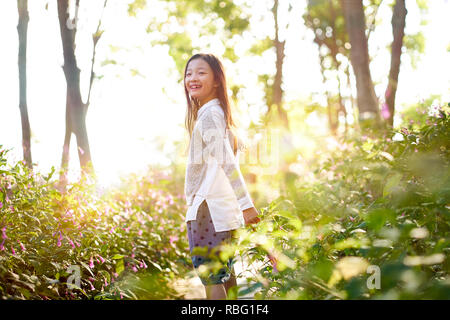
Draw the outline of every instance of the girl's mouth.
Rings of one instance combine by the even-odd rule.
[[[201,88],[201,86],[199,85],[190,85],[190,89],[193,90],[197,90]]]

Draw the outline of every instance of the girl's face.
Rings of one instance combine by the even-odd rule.
[[[210,100],[217,97],[216,93],[216,89],[218,85],[214,79],[213,71],[207,62],[200,58],[198,58],[190,61],[187,67],[185,77],[185,86],[191,97],[199,100],[200,105],[204,104]]]

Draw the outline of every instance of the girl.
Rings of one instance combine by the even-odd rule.
[[[185,192],[188,208],[186,216],[187,230],[190,250],[193,264],[206,290],[207,299],[226,299],[229,288],[236,285],[236,281],[232,267],[233,258],[221,263],[219,271],[200,272],[201,266],[211,262],[211,254],[218,254],[222,244],[230,242],[237,229],[246,225],[259,222],[258,213],[253,204],[240,171],[237,159],[237,140],[229,129],[234,126],[227,91],[224,69],[218,58],[211,54],[195,54],[187,62],[184,73],[184,84],[187,103],[186,125],[190,138],[185,180]],[[194,247],[207,247],[207,255],[193,254]]]

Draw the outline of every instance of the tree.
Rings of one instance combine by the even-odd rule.
[[[32,170],[31,140],[30,142],[31,134],[27,106],[27,34],[29,18],[28,9],[28,0],[17,0],[19,19],[17,27],[19,40],[18,62],[19,76],[19,88],[20,92],[19,107],[21,116],[22,132],[22,143],[24,160],[27,166]]]
[[[347,131],[347,111],[345,107],[344,98],[342,93],[344,85],[341,80],[340,72],[342,72],[341,67],[343,61],[348,66],[349,51],[347,47],[348,45],[348,35],[345,29],[345,26],[342,8],[338,0],[329,1],[327,0],[309,0],[304,16],[305,25],[314,32],[314,41],[318,46],[319,57],[322,76],[325,85],[327,81],[327,69],[336,78],[338,86],[336,95],[327,90],[327,106],[329,127],[332,134],[336,134],[339,124],[339,114],[342,112],[345,120],[345,131]],[[348,67],[343,73],[347,76],[347,72]],[[349,100],[353,99],[350,95]],[[336,100],[337,104],[333,102]]]
[[[388,85],[385,94],[385,103],[382,109],[382,114],[388,124],[392,127],[393,125],[393,120],[395,112],[395,99],[400,69],[402,51],[405,25],[407,12],[405,4],[405,0],[396,0],[393,10],[392,20],[391,20],[393,36],[393,40],[391,48],[391,60]]]
[[[283,96],[282,83],[283,67],[285,56],[285,50],[286,40],[280,40],[280,29],[278,13],[279,13],[279,0],[274,0],[274,4],[271,11],[273,16],[275,29],[275,37],[273,41],[273,45],[275,49],[276,55],[276,72],[274,77],[272,93],[272,97],[271,101],[268,101],[268,114],[274,106],[276,108],[278,116],[285,128],[289,128],[289,124],[288,117],[286,112],[283,108]],[[288,11],[292,10],[292,6],[290,4]]]
[[[356,79],[357,101],[360,122],[367,118],[374,118],[376,127],[380,127],[381,121],[378,105],[378,101],[375,92],[369,66],[368,41],[365,31],[366,27],[364,11],[362,0],[342,0],[342,3],[346,26],[351,47],[350,52],[350,58]]]
[[[75,19],[71,20],[68,8],[68,0],[58,0],[58,16],[63,50],[64,62],[63,69],[65,76],[67,85],[66,108],[66,127],[61,168],[60,186],[64,187],[68,181],[66,176],[68,167],[70,139],[73,132],[76,138],[81,171],[83,175],[90,174],[94,175],[94,171],[91,156],[86,125],[86,116],[90,102],[90,95],[94,77],[93,66],[94,66],[96,46],[102,34],[100,29],[101,23],[101,17],[96,31],[92,36],[94,42],[88,96],[86,103],[83,103],[81,96],[80,83],[80,70],[77,65],[77,60],[75,54],[75,39],[77,27],[79,0],[76,1],[76,8]],[[103,10],[106,6],[107,0],[104,1]]]

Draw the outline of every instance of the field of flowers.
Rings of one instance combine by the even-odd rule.
[[[448,107],[442,107],[434,113],[412,121],[409,126],[381,137],[374,135],[349,137],[339,142],[338,147],[311,166],[315,169],[316,183],[306,183],[294,172],[281,172],[275,177],[283,181],[282,195],[260,208],[262,220],[257,226],[240,229],[239,238],[231,249],[235,250],[244,258],[262,265],[257,274],[247,277],[251,287],[233,293],[234,297],[254,293],[255,299],[450,299],[449,255],[450,241],[450,136]],[[154,170],[142,177],[131,175],[120,186],[102,194],[87,180],[70,184],[66,193],[60,193],[55,186],[53,172],[46,176],[30,172],[21,161],[9,167],[5,158],[7,151],[0,146],[0,299],[183,299],[182,295],[171,285],[192,270],[184,221],[185,207],[182,170]],[[80,282],[73,281],[78,271]]]

